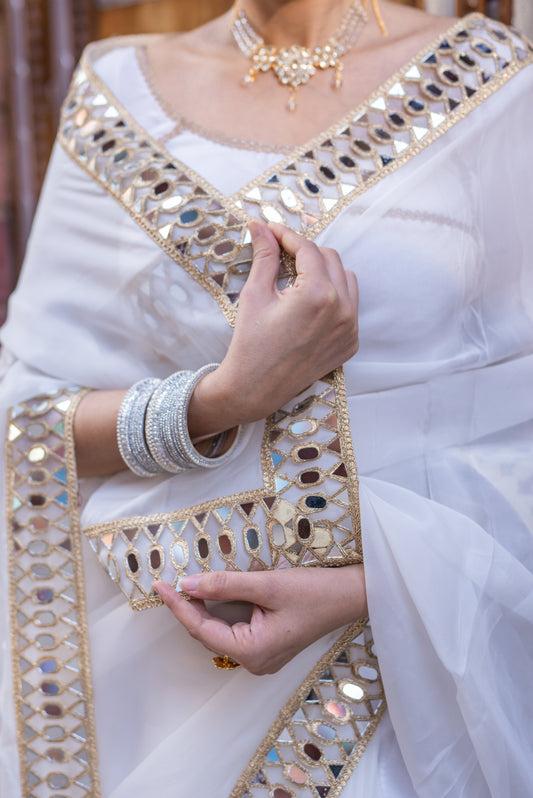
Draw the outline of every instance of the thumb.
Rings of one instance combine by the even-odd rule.
[[[276,282],[280,267],[280,248],[277,239],[265,223],[254,220],[249,223],[249,230],[251,235],[253,248],[253,260],[247,284],[251,282],[261,288],[271,290]]]

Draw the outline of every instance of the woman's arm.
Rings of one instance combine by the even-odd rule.
[[[251,422],[265,418],[318,379],[346,361],[357,351],[358,341],[357,315],[358,299],[356,277],[344,268],[335,250],[321,248],[282,225],[251,222],[250,227],[253,241],[254,257],[249,277],[241,293],[235,330],[228,352],[218,369],[209,373],[200,380],[191,398],[188,416],[189,432],[193,441]],[[116,440],[116,420],[125,391],[95,391],[88,393],[81,401],[73,424],[79,476],[102,476],[125,469]],[[292,287],[278,291],[279,244],[296,259],[297,276]]]

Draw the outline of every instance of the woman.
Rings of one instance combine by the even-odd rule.
[[[3,719],[3,786],[8,795],[271,796],[526,796],[531,782],[532,545],[531,540],[531,353],[533,345],[530,254],[528,134],[531,118],[532,51],[520,36],[476,14],[455,23],[387,3],[383,10],[389,37],[358,3],[288,0],[244,0],[233,12],[188,35],[117,40],[90,47],[72,84],[22,276],[3,335],[9,562],[11,652],[4,652],[3,707],[16,703]],[[316,64],[304,48],[321,45]],[[179,435],[164,420],[180,417]],[[137,613],[162,602],[170,608]]]

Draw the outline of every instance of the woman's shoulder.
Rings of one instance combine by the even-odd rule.
[[[128,87],[135,92],[135,84],[143,83],[141,79],[143,55],[150,46],[161,47],[173,34],[160,33],[162,34],[143,34],[116,36],[94,41],[87,45],[82,54],[74,80],[79,79],[80,72],[87,75],[93,79],[98,79],[103,86],[115,92],[122,87]]]
[[[155,47],[160,46],[169,39],[173,37],[173,34],[163,33],[158,34],[142,34],[115,36],[104,39],[93,41],[86,46],[82,54],[81,61],[81,65],[94,69],[97,67],[101,68],[103,64],[117,62],[124,58],[129,52],[142,48],[153,46]]]

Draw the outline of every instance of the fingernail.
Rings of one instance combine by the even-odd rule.
[[[190,575],[182,577],[178,583],[177,587],[180,591],[184,591],[188,593],[193,593],[197,590],[199,583],[199,575]]]

